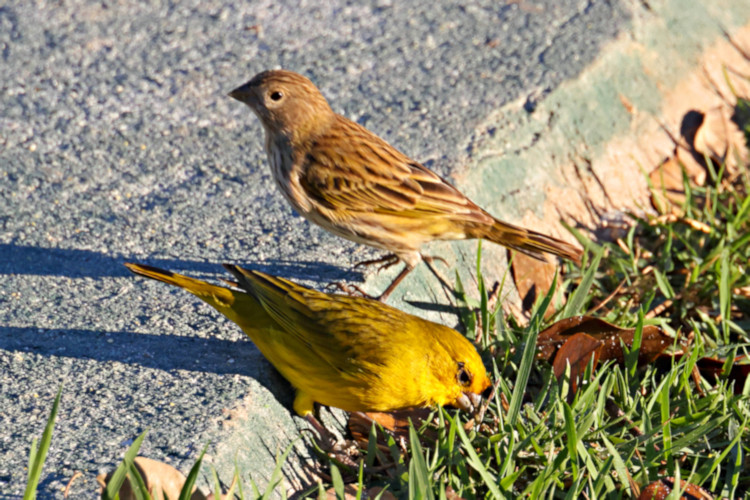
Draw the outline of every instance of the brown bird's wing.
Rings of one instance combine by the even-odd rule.
[[[425,167],[409,158],[363,127],[342,117],[327,133],[319,138],[304,159],[300,182],[308,196],[327,208],[349,212],[372,212],[414,218],[443,217],[447,215],[458,215],[464,221],[491,224],[494,220],[449,183]]]

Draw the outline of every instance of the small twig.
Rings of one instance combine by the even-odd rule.
[[[592,314],[602,308],[611,300],[618,294],[627,281],[627,277],[622,280],[614,290],[601,302],[595,307],[588,312],[588,314]]]
[[[674,299],[667,299],[662,303],[656,306],[651,310],[645,314],[644,318],[649,319],[653,318],[657,316],[673,305],[674,300],[679,300],[681,297],[681,293],[675,296]]]
[[[617,238],[616,242],[619,247],[628,255],[631,255],[631,253],[629,249],[627,247],[625,243],[621,238]]]
[[[711,234],[711,227],[706,223],[689,218],[683,218],[682,221],[686,224],[692,228],[707,234]]]
[[[67,484],[64,491],[64,498],[68,498],[72,484],[77,478],[83,476],[82,472],[78,471],[76,471],[71,478]]]
[[[499,386],[501,380],[498,376],[498,378],[493,385],[492,390],[490,394],[480,407],[474,420],[477,424],[481,424],[484,418],[485,413]]]
[[[621,409],[612,401],[608,401],[605,405],[605,408],[607,412],[612,419],[620,419],[626,423],[629,428],[629,432],[635,437],[640,437],[644,436],[643,431],[630,420]]]

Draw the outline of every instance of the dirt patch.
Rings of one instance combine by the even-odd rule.
[[[703,115],[709,130],[722,136],[712,140],[729,146],[716,155],[728,160],[736,158],[735,154],[746,157],[746,151],[738,148],[743,142],[737,139],[739,131],[727,117],[731,116],[737,103],[737,96],[750,98],[750,25],[739,30],[732,36],[719,41],[705,52],[700,65],[692,72],[686,75],[676,87],[663,93],[663,105],[659,116],[639,111],[626,96],[621,96],[621,101],[632,116],[632,130],[641,132],[615,139],[606,144],[605,153],[591,160],[582,159],[560,165],[568,185],[563,186],[549,185],[545,188],[546,196],[543,219],[534,223],[555,227],[562,213],[563,219],[591,227],[599,226],[605,214],[612,211],[640,210],[653,211],[646,174],[651,173],[670,159],[676,159],[684,166],[692,179],[699,182],[704,168],[694,154],[696,139],[690,137],[689,122],[691,116]]]
[[[630,116],[630,130],[603,145],[603,153],[593,156],[577,155],[567,161],[559,161],[557,167],[562,179],[550,179],[543,181],[544,202],[539,215],[529,210],[519,221],[522,225],[569,240],[573,239],[560,225],[560,220],[598,237],[617,238],[626,225],[625,212],[678,214],[683,192],[683,170],[692,184],[703,185],[707,178],[706,156],[716,165],[726,163],[728,172],[736,174],[739,167],[747,164],[748,152],[744,136],[732,119],[739,98],[750,99],[750,25],[718,41],[706,50],[694,70],[688,73],[671,89],[659,88],[662,104],[658,113],[638,110],[636,99],[620,93],[619,102]],[[522,258],[513,267],[521,299],[547,292],[556,267],[535,265],[525,268]],[[518,315],[519,309],[528,312],[526,301],[522,304],[505,303],[507,311]],[[644,64],[659,64],[655,57],[639,46]],[[581,145],[578,150],[592,150],[586,145]]]

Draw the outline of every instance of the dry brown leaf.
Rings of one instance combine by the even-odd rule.
[[[409,421],[413,422],[414,426],[417,427],[428,418],[432,411],[430,408],[416,408],[385,413],[379,412],[354,412],[350,414],[348,425],[349,430],[353,438],[361,447],[366,448],[369,440],[369,435],[372,424],[376,422],[395,437],[407,440],[409,435]],[[428,440],[434,440],[438,436],[428,430],[423,436]],[[385,445],[384,437],[381,433],[378,437],[379,444]]]
[[[734,390],[735,394],[741,394],[744,388],[745,382],[750,374],[750,357],[742,355],[735,357],[730,371],[726,376],[727,379],[734,382]],[[717,381],[722,375],[726,359],[704,357],[696,361],[696,366],[702,376],[709,381]]]
[[[465,500],[465,499],[457,494],[453,488],[449,485],[448,485],[445,492],[446,494],[446,499],[449,500]]]
[[[382,491],[380,498],[382,500],[396,500],[396,497],[389,491],[383,491],[385,488],[377,487],[371,487],[363,492],[360,498],[364,500],[376,498]],[[345,485],[344,492],[344,496],[345,500],[356,500],[357,498],[358,489],[356,484],[351,483]],[[338,498],[334,489],[335,488],[329,488],[326,492],[326,499],[335,500]]]
[[[685,201],[686,197],[684,189],[682,173],[682,168],[676,157],[670,157],[650,173],[649,176],[652,186],[651,190],[652,204],[660,214],[677,214],[681,213],[680,207]]]
[[[666,499],[675,487],[675,477],[666,477],[653,482],[643,489],[638,500],[662,500]],[[708,491],[694,484],[681,480],[680,489],[684,491],[679,498],[686,500],[713,500],[714,498]]]
[[[180,471],[169,465],[159,461],[140,456],[134,459],[134,463],[152,497],[160,499],[166,498],[170,500],[178,499],[186,478]],[[119,492],[120,500],[135,500],[136,497],[133,492],[128,475]],[[103,490],[111,479],[114,472],[97,475],[97,481]],[[202,500],[206,499],[205,495],[194,487],[191,500]]]
[[[522,299],[523,310],[526,312],[531,311],[538,298],[547,294],[552,285],[557,267],[556,264],[549,262],[544,262],[520,253],[515,253],[511,266],[512,274],[519,294]],[[545,313],[545,317],[548,317],[555,312],[555,302],[564,303],[564,297],[558,293],[556,294],[561,297],[560,301],[553,300]]]
[[[707,178],[707,172],[705,167],[697,157],[694,151],[693,151],[678,145],[675,156],[678,164],[682,166],[693,184],[697,186],[704,186]]]
[[[623,364],[624,356],[622,345],[632,346],[635,329],[622,328],[600,319],[587,316],[577,316],[560,320],[540,333],[537,342],[538,349],[537,358],[550,362],[555,359],[558,351],[570,338],[579,333],[584,333],[600,342],[599,355],[602,361],[613,360]],[[672,337],[666,335],[660,327],[653,325],[647,325],[643,327],[641,347],[639,351],[638,365],[644,365],[650,363],[664,351],[673,341]]]
[[[593,365],[595,368],[599,359],[602,342],[584,333],[576,333],[566,340],[557,352],[553,364],[553,369],[555,376],[559,379],[563,376],[568,365],[570,365],[570,379],[571,389],[569,395],[571,399],[577,390],[578,385],[592,357],[594,358]]]
[[[730,173],[736,172],[740,166],[747,163],[748,155],[744,134],[731,119],[732,110],[725,106],[718,106],[705,112],[703,121],[695,136],[694,148],[697,152],[710,158],[717,166],[726,163],[727,169]]]

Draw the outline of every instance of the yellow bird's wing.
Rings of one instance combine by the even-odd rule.
[[[259,301],[269,316],[298,342],[302,343],[341,375],[349,375],[357,378],[378,376],[377,366],[383,366],[389,361],[387,340],[376,333],[368,324],[374,321],[387,325],[392,322],[392,331],[404,326],[404,319],[385,313],[393,308],[369,300],[329,295],[302,287],[290,281],[263,273],[225,265],[245,289]]]

